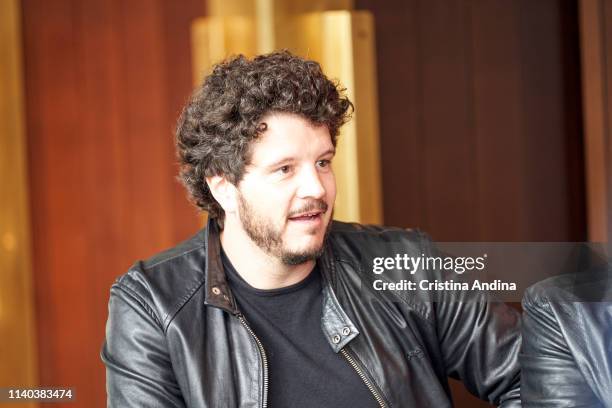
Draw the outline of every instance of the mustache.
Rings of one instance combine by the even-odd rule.
[[[313,200],[307,203],[302,207],[296,210],[291,211],[288,216],[290,218],[295,216],[299,214],[315,211],[319,211],[326,212],[328,208],[328,204],[323,200],[317,199],[318,200]]]

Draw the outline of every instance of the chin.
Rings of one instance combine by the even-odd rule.
[[[315,260],[322,255],[323,250],[323,246],[322,245],[318,246],[312,247],[305,249],[299,250],[283,251],[281,258],[282,262],[287,265],[299,265],[309,261]]]
[[[309,261],[314,260],[322,254],[324,246],[324,236],[319,237],[311,237],[308,242],[301,245],[283,249],[281,257],[284,263],[290,265],[297,265]]]

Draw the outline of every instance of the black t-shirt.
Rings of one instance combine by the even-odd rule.
[[[377,407],[376,401],[362,380],[341,354],[334,352],[325,338],[321,327],[322,297],[321,277],[317,267],[302,281],[287,287],[269,290],[261,290],[252,287],[236,272],[226,255],[222,252],[223,265],[231,288],[240,309],[250,326],[263,344],[268,360],[269,387],[268,392],[269,406],[273,408],[349,407],[354,408]]]

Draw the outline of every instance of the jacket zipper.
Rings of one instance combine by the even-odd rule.
[[[357,373],[362,380],[370,391],[381,408],[386,408],[387,405],[381,395],[376,389],[370,380],[366,377],[365,373],[362,369],[344,347],[340,352]]]
[[[242,314],[238,314],[237,316],[242,324],[248,331],[255,341],[259,349],[263,367],[263,395],[262,408],[266,408],[268,404],[267,400],[268,392],[268,386],[269,382],[268,377],[268,362],[264,347],[262,343],[248,324]]]

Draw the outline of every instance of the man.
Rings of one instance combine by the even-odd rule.
[[[101,355],[107,367],[108,406],[231,407],[452,407],[447,377],[461,378],[471,392],[495,404],[507,407],[520,405],[517,357],[520,342],[518,314],[501,304],[450,292],[437,298],[426,292],[403,296],[370,290],[372,259],[401,253],[416,256],[431,253],[429,241],[419,232],[331,222],[336,190],[331,163],[335,153],[338,130],[348,119],[353,106],[336,85],[324,76],[318,64],[281,52],[249,59],[239,57],[217,65],[184,109],[177,129],[177,145],[182,166],[181,177],[196,205],[210,214],[207,227],[194,238],[147,261],[138,263],[111,288],[106,341]],[[426,271],[430,279],[443,279],[440,271]]]

